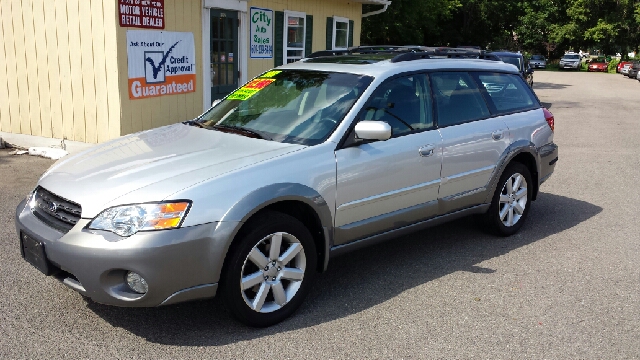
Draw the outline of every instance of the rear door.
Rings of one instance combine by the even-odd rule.
[[[439,194],[441,214],[476,205],[483,200],[483,193],[494,171],[501,156],[509,145],[509,130],[502,118],[492,118],[489,108],[484,99],[480,88],[469,72],[440,72],[430,74],[437,110],[437,122],[443,141],[442,177]],[[486,89],[497,89],[495,84],[484,84],[482,91]]]

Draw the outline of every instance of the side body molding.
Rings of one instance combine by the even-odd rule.
[[[322,227],[323,247],[316,250],[323,256],[317,260],[325,271],[327,267],[329,250],[333,244],[333,218],[329,206],[323,197],[315,190],[305,185],[294,183],[277,183],[260,188],[252,192],[237,202],[226,212],[221,220],[224,223],[235,223],[237,224],[231,235],[228,239],[225,250],[228,250],[229,246],[242,225],[252,216],[261,210],[275,203],[286,201],[297,201],[308,205],[316,215],[316,219]]]

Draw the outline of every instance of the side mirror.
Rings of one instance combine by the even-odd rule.
[[[388,140],[392,135],[392,130],[391,126],[387,123],[382,121],[369,121],[365,120],[357,123],[354,130],[357,138],[363,140]]]

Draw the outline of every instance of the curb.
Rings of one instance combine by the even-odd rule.
[[[65,150],[70,154],[76,154],[97,145],[82,142],[59,139],[49,138],[39,136],[0,132],[0,148],[10,148],[8,147],[26,149],[33,147],[40,147],[61,148]]]

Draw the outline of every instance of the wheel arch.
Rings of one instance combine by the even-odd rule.
[[[513,142],[503,153],[497,167],[490,181],[487,194],[487,198],[485,199],[485,203],[490,203],[497,186],[500,178],[509,164],[515,161],[523,164],[529,169],[533,183],[532,186],[532,200],[535,200],[537,196],[539,187],[540,157],[537,148],[532,142],[524,140]]]
[[[321,272],[326,270],[328,264],[329,250],[332,244],[333,224],[332,216],[328,205],[322,196],[315,190],[305,185],[292,183],[274,184],[255,190],[236,203],[226,212],[221,221],[237,222],[237,226],[230,237],[226,246],[226,250],[220,271],[222,273],[235,240],[241,237],[246,228],[246,224],[254,217],[265,211],[277,211],[291,216],[299,220],[309,229],[314,241],[318,258],[317,265],[317,270]]]

